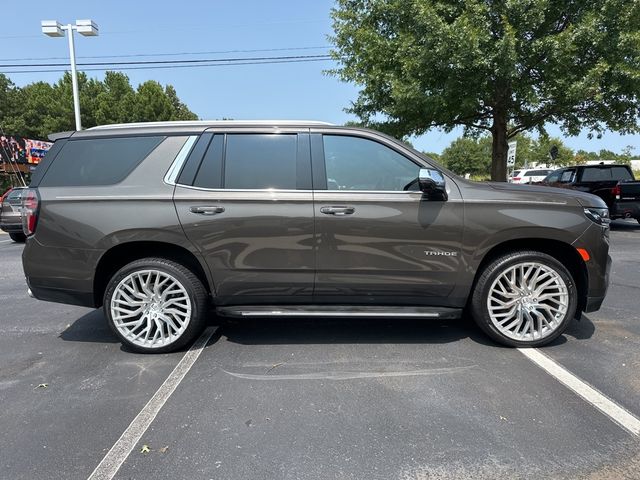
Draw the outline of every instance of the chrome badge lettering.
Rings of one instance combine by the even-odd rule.
[[[428,256],[449,256],[453,257],[458,255],[458,252],[454,251],[424,251],[424,253]]]

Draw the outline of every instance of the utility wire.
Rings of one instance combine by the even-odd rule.
[[[82,71],[108,71],[144,70],[175,68],[222,67],[223,66],[249,65],[262,65],[292,63],[304,63],[326,61],[332,60],[328,56],[325,58],[314,58],[300,59],[261,61],[237,62],[213,63],[206,64],[202,63],[194,64],[190,64],[138,66],[134,66],[115,68],[106,67],[102,68],[83,68]],[[65,72],[69,69],[60,68],[55,69],[37,69],[21,70],[3,71],[7,74],[26,73],[54,73]]]
[[[211,59],[166,60],[156,60],[109,62],[91,62],[77,63],[77,67],[88,66],[101,66],[108,65],[112,66],[127,65],[142,65],[191,64],[213,62],[261,61],[280,60],[307,59],[322,59],[331,58],[331,56],[326,54],[320,55],[304,55],[284,56],[262,57],[217,58]],[[0,65],[3,68],[48,67],[66,67],[69,63],[33,63],[31,64],[8,64]]]
[[[319,50],[328,50],[332,46],[311,46],[307,47],[299,47],[255,49],[241,49],[214,51],[184,52],[152,53],[121,54],[119,55],[101,55],[77,56],[78,59],[84,58],[88,59],[97,58],[122,58],[145,57],[180,56],[205,55],[210,54],[245,53],[271,52],[284,51]],[[48,60],[68,60],[68,56],[60,57],[20,57],[16,58],[0,59],[0,62],[19,61]]]

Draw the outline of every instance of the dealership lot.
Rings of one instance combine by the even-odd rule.
[[[518,350],[499,347],[485,338],[467,318],[459,321],[367,320],[314,319],[309,321],[272,319],[248,322],[222,321],[200,355],[130,453],[116,458],[124,462],[114,478],[222,478],[226,479],[303,478],[453,478],[640,478],[640,440],[534,364]],[[87,478],[183,358],[185,353],[146,356],[124,352],[99,311],[40,302],[27,297],[20,261],[22,247],[0,234],[0,432],[0,478]],[[577,322],[544,353],[634,415],[640,418],[640,226],[635,222],[615,222],[611,235],[613,264],[611,288],[603,308]]]

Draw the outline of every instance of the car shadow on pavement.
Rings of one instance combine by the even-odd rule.
[[[595,332],[595,326],[591,319],[583,313],[580,320],[573,320],[562,335],[548,345],[549,346],[555,346],[564,344],[568,341],[567,337],[571,337],[577,340],[586,340],[592,337]]]
[[[490,346],[499,346],[481,333],[470,318],[465,317],[457,320],[417,319],[341,318],[285,319],[276,317],[257,320],[220,319],[220,334],[232,342],[245,345],[317,344],[428,344],[450,343],[469,338],[475,342]]]
[[[109,327],[101,309],[96,309],[84,315],[71,324],[67,329],[62,332],[58,337],[65,341],[80,342],[113,343],[117,343],[119,340]]]

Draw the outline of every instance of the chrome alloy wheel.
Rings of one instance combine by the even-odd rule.
[[[563,321],[567,313],[569,302],[569,296],[567,284],[555,270],[544,264],[536,262],[526,262],[511,266],[500,274],[491,285],[487,300],[488,311],[492,323],[499,332],[510,339],[521,341],[530,341],[542,339],[552,334]]]
[[[185,287],[173,276],[165,272],[157,270],[140,270],[129,274],[119,282],[114,291],[110,305],[110,311],[113,322],[119,333],[129,341],[137,346],[148,348],[157,348],[168,345],[179,339],[188,326],[191,319],[191,302]]]

